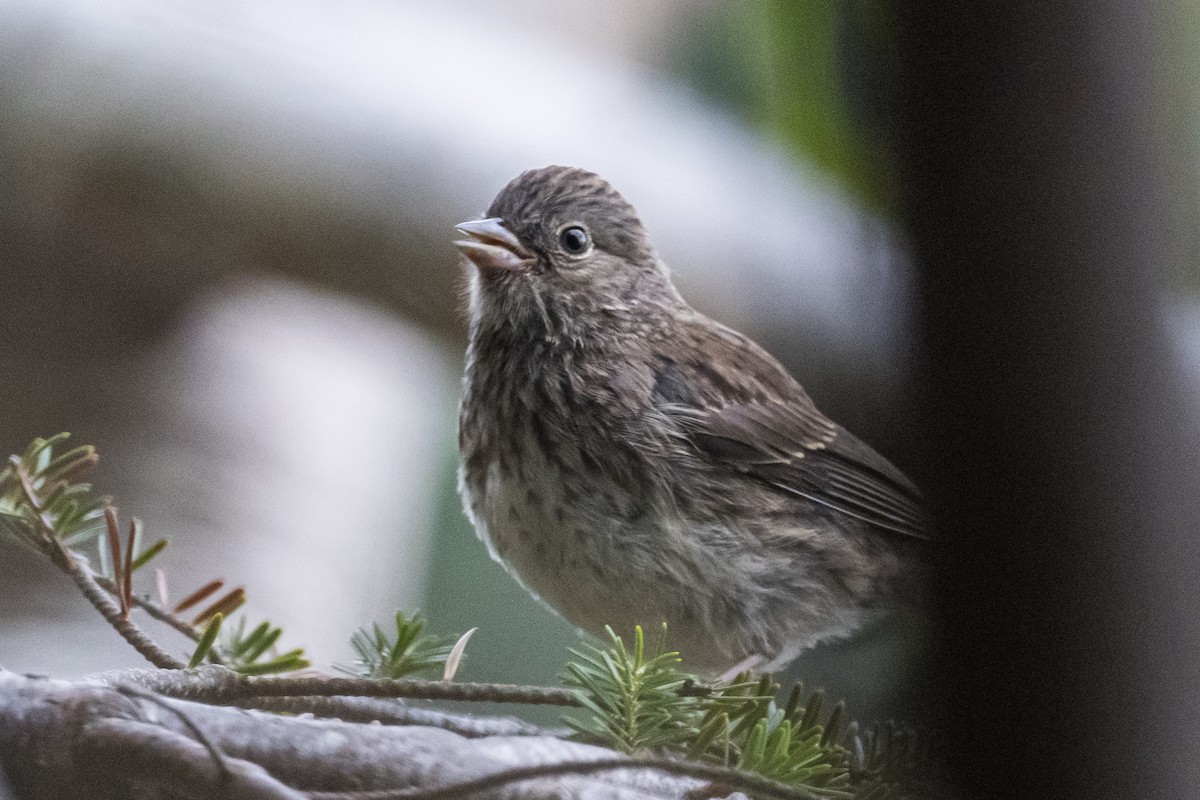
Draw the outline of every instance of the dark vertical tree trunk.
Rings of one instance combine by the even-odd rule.
[[[1184,385],[1172,356],[1163,304],[1169,240],[1166,169],[1196,169],[1192,163],[1174,163],[1158,142],[1158,4],[1125,0],[989,3],[923,0],[909,3],[902,24],[908,83],[905,114],[910,225],[919,261],[929,466],[925,478],[946,544],[940,607],[945,627],[939,657],[948,667],[946,707],[959,777],[968,797],[1186,798],[1200,783],[1200,527],[1197,448],[1185,416]]]

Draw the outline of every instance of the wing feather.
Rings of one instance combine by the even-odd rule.
[[[769,354],[740,335],[722,327],[714,335],[709,327],[697,326],[697,337],[707,337],[695,351],[706,354],[704,361],[661,357],[656,368],[656,395],[663,411],[674,420],[697,454],[715,466],[754,477],[779,492],[798,497],[892,533],[925,540],[927,525],[919,491],[900,471],[870,447],[821,414],[801,388]],[[738,363],[737,376],[722,375],[712,367],[714,363]]]

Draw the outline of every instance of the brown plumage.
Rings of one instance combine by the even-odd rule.
[[[879,610],[916,594],[925,524],[919,492],[893,465],[818,411],[805,392],[777,361],[753,342],[692,309],[677,293],[632,207],[600,177],[577,168],[549,167],[521,174],[497,196],[485,219],[463,224],[460,249],[472,264],[469,347],[460,422],[461,484],[466,510],[491,552],[536,594],[578,626],[593,633],[668,622],[670,644],[682,651],[687,667],[712,674],[743,666],[774,669],[817,642],[851,633]]]

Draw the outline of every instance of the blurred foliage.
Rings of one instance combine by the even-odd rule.
[[[937,776],[930,736],[907,726],[889,721],[874,724],[861,731],[858,723],[849,723],[845,742],[851,753],[851,778],[855,787],[856,800],[892,800],[906,795],[922,797],[947,797],[946,787],[941,785]]]
[[[695,16],[675,61],[681,74],[706,98],[728,109],[796,153],[866,205],[888,216],[897,212],[900,194],[895,132],[899,130],[895,117],[903,79],[897,44],[896,5],[878,0],[740,0],[719,5],[711,14]],[[1164,177],[1168,205],[1162,212],[1171,219],[1169,263],[1162,266],[1176,289],[1200,289],[1200,171],[1194,166],[1200,162],[1200,3],[1173,0],[1164,7],[1156,63],[1153,132],[1166,166]]]
[[[677,61],[681,73],[706,97],[726,107],[794,151],[868,205],[888,212],[895,204],[898,185],[886,124],[895,94],[896,61],[887,4],[876,0],[750,0],[724,5],[707,18],[700,16],[682,45]]]
[[[1170,0],[1163,15],[1163,57],[1157,63],[1164,73],[1160,80],[1161,93],[1157,100],[1164,117],[1163,144],[1169,159],[1179,159],[1180,164],[1171,164],[1165,175],[1172,206],[1166,210],[1173,221],[1186,223],[1171,225],[1172,246],[1168,275],[1174,288],[1200,292],[1200,201],[1200,68],[1200,4],[1192,0]]]

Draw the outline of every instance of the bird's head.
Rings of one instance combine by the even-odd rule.
[[[468,238],[454,243],[473,266],[471,308],[473,323],[527,326],[530,321],[541,321],[550,335],[565,334],[599,314],[612,319],[642,315],[656,307],[679,301],[664,266],[656,257],[634,208],[600,176],[580,168],[552,166],[521,173],[498,194],[483,218],[455,226]]]

